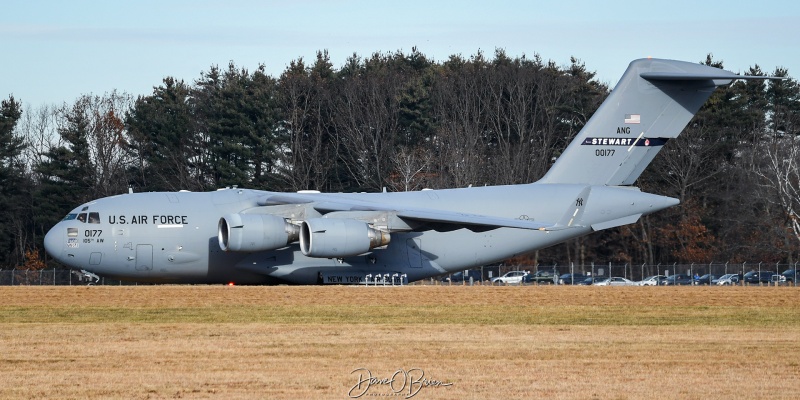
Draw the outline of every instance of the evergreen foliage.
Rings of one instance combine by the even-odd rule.
[[[25,203],[24,199],[25,187],[23,162],[20,158],[25,146],[21,138],[15,134],[15,128],[22,115],[21,103],[11,95],[0,102],[0,209],[4,210],[0,214],[0,265],[6,265],[11,262],[17,261],[25,249],[20,249],[21,241],[17,240],[21,229],[18,217]]]

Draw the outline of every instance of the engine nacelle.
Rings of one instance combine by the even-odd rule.
[[[284,247],[288,244],[297,240],[299,235],[299,227],[289,222],[280,216],[259,214],[228,214],[221,218],[218,225],[218,239],[220,248],[225,251],[241,251],[250,252],[272,250]]]
[[[370,227],[367,223],[358,220],[350,219],[326,218],[314,218],[304,221],[301,226],[300,241],[300,247],[303,254],[310,257],[338,258],[357,255],[364,253],[375,247],[386,245],[390,240],[390,234]]]

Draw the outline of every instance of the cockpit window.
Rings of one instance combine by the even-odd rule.
[[[78,214],[72,213],[70,214],[68,214],[61,220],[64,221],[72,220],[76,219],[77,215]]]
[[[99,214],[98,212],[90,212],[88,215],[88,223],[93,224],[98,224],[100,223],[100,219]]]
[[[81,213],[77,216],[77,220],[84,223],[86,222],[87,214],[85,213]]]

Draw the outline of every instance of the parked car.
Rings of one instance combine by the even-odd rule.
[[[717,285],[735,285],[740,282],[741,278],[739,274],[726,274],[716,279],[712,280],[712,284]]]
[[[746,273],[743,278],[744,282],[751,284],[767,283],[768,284],[772,282],[773,280],[772,276],[777,274],[770,271],[761,270],[763,271],[751,271]]]
[[[796,284],[800,282],[800,270],[796,269],[789,269],[780,274],[785,278],[786,282],[792,282]]]
[[[482,280],[481,274],[481,270],[466,270],[467,273],[465,277],[464,271],[460,271],[447,275],[442,278],[442,282],[457,282],[459,283],[470,280],[471,277],[474,282],[478,282]]]
[[[492,278],[491,283],[494,284],[506,285],[511,284],[519,284],[523,282],[523,280],[528,273],[525,271],[510,271],[503,275],[503,276]]]
[[[579,285],[593,285],[594,283],[602,281],[608,279],[608,277],[602,276],[589,276],[584,279],[584,280],[577,283]]]
[[[611,277],[604,280],[594,283],[594,285],[599,286],[637,286],[637,283],[628,279],[621,277]]]
[[[638,282],[638,285],[643,286],[656,286],[663,285],[665,284],[666,276],[662,275],[653,275],[655,276],[650,276]]]
[[[527,284],[529,282],[534,283],[539,283],[554,284],[558,282],[558,271],[554,269],[540,269],[534,274],[530,276],[530,281],[526,281]]]
[[[569,273],[561,275],[558,279],[558,283],[561,284],[575,285],[578,284],[586,279],[586,276],[581,274],[572,274]]]
[[[718,278],[718,276],[716,275],[710,274],[706,274],[702,276],[695,280],[694,284],[697,285],[711,285],[711,284],[713,280]]]
[[[665,285],[693,285],[694,279],[690,275],[684,274],[673,274],[666,278]]]

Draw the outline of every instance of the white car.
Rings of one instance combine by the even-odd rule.
[[[594,285],[601,286],[638,286],[637,282],[632,281],[628,279],[621,277],[612,277],[601,281],[594,283]]]
[[[491,283],[494,284],[508,285],[509,284],[520,284],[528,273],[525,271],[511,271],[500,277],[492,278]]]
[[[654,275],[656,276],[651,276],[646,278],[636,283],[640,286],[653,286],[664,285],[664,281],[666,280],[666,276],[662,275]]]
[[[739,283],[740,279],[738,274],[726,274],[717,279],[712,280],[712,284],[719,285],[735,285]]]

